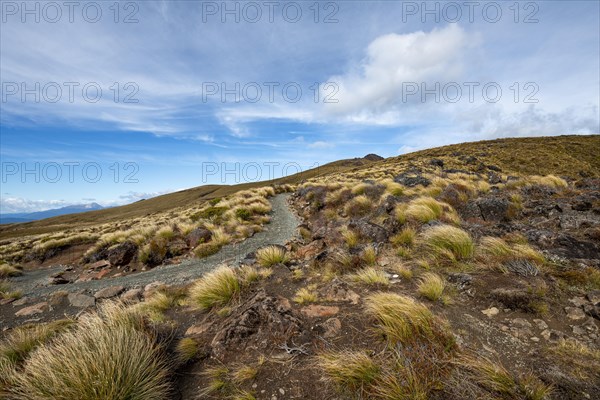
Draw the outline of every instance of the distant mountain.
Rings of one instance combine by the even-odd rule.
[[[60,208],[30,213],[10,213],[0,214],[0,224],[18,223],[34,221],[63,215],[79,213],[103,209],[104,207],[96,203],[85,204],[73,205]]]

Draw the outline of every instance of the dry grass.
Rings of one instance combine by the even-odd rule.
[[[169,396],[170,392],[168,377],[169,369],[163,350],[155,341],[154,336],[147,330],[140,314],[110,303],[105,305],[96,313],[86,315],[80,318],[76,328],[62,333],[60,339],[39,347],[24,362],[21,370],[11,376],[8,391],[13,399],[36,399],[49,398],[62,400],[83,399],[163,399]]]
[[[358,217],[363,216],[369,213],[374,209],[374,205],[371,199],[364,195],[359,195],[348,202],[344,208],[345,213],[349,216],[354,217]]]
[[[0,280],[0,299],[7,299],[11,298],[14,299],[18,299],[22,297],[22,292],[17,290],[18,291],[13,291],[11,288],[10,282],[2,280]]]
[[[317,367],[324,371],[325,376],[324,379],[332,383],[343,391],[365,393],[368,386],[371,385],[380,374],[380,367],[365,352],[345,350],[338,352],[326,352],[321,354],[316,357],[316,361]]]
[[[567,371],[569,375],[573,376],[577,379],[582,380],[588,380],[600,376],[600,350],[591,348],[587,345],[578,341],[570,340],[560,340],[557,344],[550,346],[548,349],[549,354],[553,356],[552,361],[564,367],[564,371]]]
[[[389,286],[390,282],[388,277],[386,273],[382,270],[371,267],[366,268],[362,269],[353,274],[348,275],[348,278],[352,281],[369,285]]]
[[[340,233],[345,242],[348,247],[349,248],[353,248],[357,246],[359,242],[359,236],[356,232],[352,230],[347,227],[344,227],[340,229]]]
[[[419,340],[431,341],[439,343],[446,348],[452,348],[454,344],[454,338],[450,333],[446,323],[436,318],[426,306],[409,297],[391,293],[380,292],[370,296],[366,300],[366,311],[378,321],[378,329],[391,344],[395,345],[399,343],[406,344]]]
[[[390,242],[395,246],[403,246],[412,247],[415,241],[416,236],[416,232],[413,228],[409,227],[405,227],[402,231],[395,235],[390,238]]]
[[[175,351],[177,359],[180,363],[186,363],[195,358],[198,352],[198,343],[194,339],[190,338],[183,338],[179,340],[176,346]]]
[[[296,293],[293,299],[293,301],[299,304],[303,304],[315,302],[318,300],[318,296],[315,290],[317,288],[312,285],[304,288],[300,288]]]
[[[377,262],[377,250],[371,245],[366,246],[361,253],[361,258],[366,265],[372,266],[376,264]]]
[[[7,263],[4,263],[0,264],[0,279],[3,279],[22,275],[22,271],[18,268]]]
[[[417,288],[418,293],[423,297],[427,298],[428,300],[435,301],[441,300],[446,286],[446,284],[443,278],[437,274],[432,272],[426,272],[419,278],[419,282]]]
[[[192,284],[189,290],[189,297],[192,303],[202,309],[207,310],[217,306],[224,306],[230,303],[240,292],[240,284],[234,270],[228,267],[221,267],[208,273]]]
[[[453,261],[470,259],[473,255],[475,247],[471,237],[465,230],[448,225],[440,225],[428,229],[423,235],[423,239],[426,245],[439,256],[450,258]]]
[[[258,263],[263,267],[271,267],[278,264],[285,264],[289,261],[289,257],[285,248],[278,246],[270,246],[259,249],[256,253],[256,258]]]

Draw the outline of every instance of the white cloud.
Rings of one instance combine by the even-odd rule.
[[[457,25],[449,25],[442,29],[435,29],[429,32],[420,31],[406,34],[386,34],[375,39],[367,46],[365,59],[346,74],[331,77],[326,81],[336,83],[340,90],[334,97],[338,99],[338,103],[326,103],[326,112],[336,115],[346,115],[354,121],[377,119],[372,117],[386,116],[390,111],[397,112],[404,101],[402,94],[405,85],[414,82],[419,83],[432,81],[451,81],[458,78],[462,71],[467,49],[477,41],[476,36],[468,34]],[[389,115],[385,119],[393,120]]]
[[[2,197],[0,200],[0,213],[25,213],[41,211],[51,209],[64,207],[71,204],[63,200],[39,200],[27,199],[19,197]]]
[[[325,149],[334,147],[334,144],[332,143],[327,142],[323,141],[318,141],[311,143],[306,147],[313,149]]]

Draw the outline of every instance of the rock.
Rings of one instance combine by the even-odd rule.
[[[128,290],[126,292],[121,295],[121,299],[126,302],[133,303],[138,302],[141,298],[143,291],[143,290],[139,288],[136,288]]]
[[[538,319],[534,319],[533,321],[536,326],[539,330],[543,330],[548,329],[548,325],[547,324],[544,320]]]
[[[210,326],[209,324],[203,324],[199,325],[193,325],[188,328],[185,333],[184,336],[197,336],[202,334],[207,331]]]
[[[431,184],[431,180],[421,175],[411,175],[408,173],[404,173],[394,177],[394,181],[408,187],[414,187],[420,185],[426,187]]]
[[[67,279],[62,276],[62,273],[60,273],[50,278],[49,283],[51,285],[60,285],[70,283],[71,281]]]
[[[77,293],[71,293],[68,295],[68,299],[71,306],[81,308],[87,308],[95,306],[95,298],[91,296],[86,295]]]
[[[592,209],[593,205],[588,201],[583,200],[577,202],[572,205],[572,209],[578,211],[588,211]]]
[[[510,323],[511,326],[514,326],[520,328],[531,328],[532,326],[532,324],[530,322],[523,318],[514,318]]]
[[[29,304],[30,298],[26,296],[16,300],[11,304],[14,306],[21,306],[27,304],[28,302]]]
[[[600,304],[600,290],[595,290],[588,292],[586,296],[589,301],[593,304],[596,305]]]
[[[212,349],[212,356],[221,361],[228,356],[236,357],[246,349],[263,352],[273,349],[273,337],[296,337],[294,344],[299,347],[303,344],[297,338],[303,333],[303,325],[302,320],[298,318],[292,309],[280,298],[267,295],[262,288],[252,297],[234,309],[228,317],[215,328],[217,332],[210,345]]]
[[[585,335],[586,333],[585,329],[579,326],[573,326],[572,328],[573,334],[578,335]]]
[[[464,273],[450,273],[448,276],[448,281],[455,284],[461,290],[470,285],[471,285],[473,278],[471,275]]]
[[[567,313],[567,317],[572,320],[578,320],[583,319],[586,317],[585,313],[581,308],[575,307],[565,307],[565,312]]]
[[[387,242],[389,234],[386,229],[381,226],[364,219],[360,219],[356,220],[351,220],[348,225],[348,228],[358,233],[362,237],[367,239],[372,242],[379,243]]]
[[[491,307],[491,308],[483,310],[480,311],[489,318],[490,318],[498,314],[499,313],[499,309],[495,307]]]
[[[168,252],[169,256],[174,257],[181,255],[187,252],[188,248],[187,242],[185,240],[181,239],[174,239],[169,243],[168,248]]]
[[[379,161],[384,160],[384,158],[376,154],[371,153],[362,158],[371,161]]]
[[[304,307],[300,310],[304,315],[310,318],[330,317],[337,314],[339,311],[339,307],[335,306],[329,306],[317,305],[314,304]]]
[[[499,183],[502,183],[502,178],[500,175],[493,172],[489,172],[491,173],[488,173],[488,182],[493,185],[495,185]]]
[[[546,340],[552,342],[556,342],[560,340],[566,339],[566,335],[562,332],[555,330],[551,329],[547,329],[541,332],[541,336]]]
[[[138,250],[138,246],[134,243],[130,241],[126,241],[124,242],[113,246],[107,250],[108,258],[111,265],[116,266],[124,266],[129,264],[134,258],[137,254]]]
[[[598,305],[586,304],[583,308],[584,312],[588,315],[599,320],[600,320],[600,305]]]
[[[350,289],[347,283],[343,282],[336,278],[330,284],[323,288],[319,292],[319,297],[333,302],[349,302],[353,304],[358,304],[360,300],[360,297],[357,293]]]
[[[322,240],[315,240],[305,246],[300,247],[296,252],[297,256],[301,259],[307,260],[313,258],[322,251],[325,247],[325,242]]]
[[[148,298],[149,297],[155,292],[158,287],[164,286],[164,283],[159,281],[155,281],[145,286],[143,294],[144,298]]]
[[[97,299],[105,299],[115,297],[122,293],[125,289],[123,286],[111,286],[102,289],[96,292],[94,296]]]
[[[204,227],[198,227],[193,230],[186,236],[186,240],[189,246],[193,248],[202,243],[206,243],[210,241],[212,237],[212,232]]]
[[[494,221],[499,222],[508,220],[508,212],[510,204],[508,200],[500,198],[483,198],[475,201],[475,205],[478,207],[481,214],[481,218],[485,221]]]
[[[34,305],[26,307],[20,310],[15,313],[15,316],[28,316],[36,314],[39,314],[49,310],[49,304],[46,302],[41,302]]]
[[[577,296],[570,299],[568,301],[577,307],[581,307],[587,304],[588,304],[588,300],[584,297]]]
[[[2,306],[7,305],[15,301],[15,300],[16,299],[8,297],[10,298],[6,298],[0,299],[0,305]]]
[[[100,280],[107,276],[111,271],[111,270],[107,268],[108,269],[104,269],[99,272],[91,277],[91,280]]]
[[[107,260],[101,260],[90,264],[88,268],[94,270],[99,270],[105,267],[109,267],[110,266],[110,262]]]
[[[440,159],[435,159],[435,158],[430,160],[430,164],[437,167],[443,168],[444,166],[444,161]]]
[[[541,340],[537,337],[531,337],[530,340],[537,343],[538,342]]]
[[[322,335],[324,338],[332,338],[338,335],[341,330],[342,325],[340,320],[337,318],[330,318],[318,326],[324,331]]]

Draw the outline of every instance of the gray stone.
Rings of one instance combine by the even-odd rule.
[[[565,312],[567,313],[567,317],[572,320],[577,320],[584,319],[586,316],[585,312],[580,308],[578,307],[565,307]]]
[[[96,292],[94,296],[97,299],[106,299],[111,298],[117,296],[122,293],[125,289],[123,286],[111,286],[102,289]]]
[[[91,296],[86,295],[77,293],[69,293],[68,298],[70,305],[75,307],[82,308],[87,308],[95,306],[95,298]]]
[[[27,307],[26,307],[20,310],[15,313],[15,316],[28,316],[36,314],[39,314],[49,310],[49,304],[46,302],[41,302]]]

